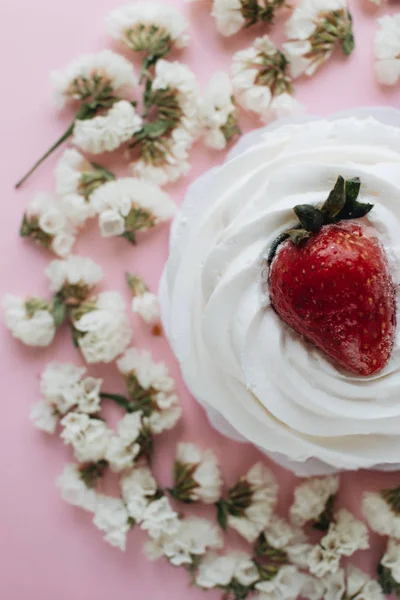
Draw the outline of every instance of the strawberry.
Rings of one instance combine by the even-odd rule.
[[[272,306],[284,322],[319,348],[343,367],[358,375],[365,376],[372,375],[386,366],[392,352],[395,330],[395,289],[384,250],[377,237],[355,221],[350,209],[356,206],[359,214],[368,212],[373,207],[356,201],[359,189],[350,191],[355,180],[350,180],[346,194],[346,183],[341,177],[340,188],[341,200],[335,209],[328,210],[331,195],[321,209],[303,205],[294,209],[302,226],[291,230],[280,239],[273,251],[277,253],[270,257],[269,290]],[[316,218],[314,211],[321,213]]]

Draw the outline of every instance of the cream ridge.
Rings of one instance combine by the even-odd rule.
[[[161,283],[160,294],[164,325],[190,391],[210,411],[214,421],[224,422],[223,431],[234,431],[266,452],[287,457],[279,462],[296,470],[295,465],[308,465],[301,473],[328,472],[333,469],[394,468],[400,460],[400,337],[398,333],[391,360],[385,369],[371,377],[358,377],[348,373],[327,359],[324,354],[287,327],[271,308],[267,290],[261,283],[267,276],[265,257],[274,238],[297,221],[291,208],[298,204],[323,203],[340,174],[345,178],[361,177],[360,199],[376,206],[361,222],[373,229],[385,247],[395,284],[400,285],[400,112],[389,109],[363,109],[328,119],[299,118],[250,133],[239,142],[226,164],[209,172],[194,183],[172,228],[169,257]]]

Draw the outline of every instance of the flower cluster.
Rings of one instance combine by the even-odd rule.
[[[256,463],[245,476],[241,477],[235,485],[229,490],[227,499],[222,499],[217,503],[218,515],[218,520],[223,529],[228,526],[233,528],[250,543],[254,542],[262,531],[266,528],[270,520],[277,501],[277,494],[278,488],[273,474],[261,463]]]
[[[380,494],[368,492],[364,494],[363,505],[363,513],[370,528],[377,533],[383,536],[388,536],[400,540],[400,491],[398,487],[392,489],[382,490]]]
[[[212,14],[215,19],[217,28],[220,33],[225,36],[231,36],[235,34],[243,28],[256,24],[258,22],[271,23],[275,16],[276,10],[288,4],[286,0],[213,0]]]
[[[11,294],[6,294],[2,301],[5,325],[10,331],[13,337],[19,340],[26,345],[30,346],[43,347],[48,346],[53,340],[56,330],[56,323],[53,304],[42,298],[34,297],[29,297],[25,299],[19,297]]]
[[[203,134],[205,146],[218,150],[222,150],[232,138],[240,133],[240,129],[238,125],[238,113],[235,102],[233,91],[233,86],[228,75],[223,72],[216,72],[206,88],[199,107],[199,124]]]
[[[178,397],[174,390],[175,381],[169,376],[167,368],[164,363],[157,363],[153,362],[151,355],[148,351],[140,351],[135,348],[129,348],[117,362],[117,367],[125,379],[129,395],[129,399],[119,398],[120,402],[127,410],[134,411],[140,410],[143,414],[143,421],[153,434],[159,434],[174,427],[181,417],[182,413]]]
[[[171,218],[175,211],[175,206],[167,194],[151,183],[135,178],[122,178],[115,181],[110,181],[97,188],[91,195],[91,202],[95,211],[99,216],[99,223],[101,235],[105,237],[114,236],[123,236],[131,242],[135,242],[135,236],[138,231],[147,231],[162,222]]]
[[[388,85],[395,85],[400,79],[400,13],[392,16],[384,16],[378,20],[378,28],[375,35],[375,70],[378,81],[383,84]]]
[[[160,317],[160,307],[158,297],[150,291],[142,277],[128,273],[127,272],[126,278],[129,289],[133,292],[132,311],[140,316],[144,322],[152,326],[152,331],[154,335],[159,335],[161,332]]]
[[[286,33],[289,41],[284,44],[284,50],[291,64],[291,71],[294,78],[304,74],[311,76],[321,64],[328,60],[338,43],[346,56],[351,54],[354,49],[354,40],[352,28],[352,18],[347,6],[347,0],[300,0],[286,25]]]
[[[288,61],[284,54],[276,48],[267,35],[255,40],[251,46],[234,54],[232,66],[232,78],[234,90],[238,103],[245,109],[257,113],[266,122],[272,119],[301,111],[301,105],[292,97],[293,91],[291,79],[288,73]]]
[[[294,501],[290,509],[290,517],[293,524],[299,527],[311,522],[323,530],[328,529],[332,514],[333,505],[339,486],[339,478],[336,476],[321,478],[313,478],[298,486],[295,491]]]
[[[365,573],[352,565],[348,565],[346,571],[341,569],[325,578],[324,583],[326,589],[324,597],[325,600],[344,600],[347,598],[354,600],[384,600],[385,597],[382,589],[378,582],[369,578]]]
[[[174,486],[170,492],[173,497],[185,503],[202,502],[206,504],[215,504],[220,500],[221,496],[223,482],[219,465],[215,454],[210,450],[203,452],[198,447],[193,444],[185,443],[178,444],[176,460],[174,467]]]
[[[71,256],[64,260],[55,260],[51,262],[45,270],[45,274],[48,278],[50,283],[50,290],[59,296],[64,304],[68,306],[77,306],[89,297],[96,285],[103,279],[104,275],[103,271],[94,261],[89,258],[75,256]]]

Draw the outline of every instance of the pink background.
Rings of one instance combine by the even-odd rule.
[[[138,530],[130,534],[127,552],[123,554],[102,542],[100,532],[92,525],[90,516],[62,502],[53,482],[71,455],[59,439],[43,435],[31,426],[28,416],[32,403],[38,399],[38,375],[51,359],[80,361],[79,355],[72,349],[68,332],[63,330],[51,348],[43,351],[28,349],[12,339],[4,328],[0,327],[1,360],[0,372],[3,409],[0,421],[1,471],[2,492],[0,496],[0,598],[7,600],[110,600],[201,599],[204,593],[189,587],[188,578],[182,570],[175,570],[162,560],[155,565],[148,562],[140,552],[144,537]],[[48,71],[62,67],[78,54],[112,46],[104,32],[103,21],[108,11],[119,5],[118,0],[69,0],[65,2],[50,0],[2,0],[3,15],[0,55],[2,59],[2,211],[0,243],[0,296],[9,291],[19,294],[47,294],[43,272],[50,256],[17,236],[24,207],[35,190],[52,191],[55,156],[17,193],[12,185],[31,164],[67,127],[67,116],[58,115],[52,106]],[[383,90],[376,84],[372,68],[372,42],[376,15],[395,10],[377,11],[363,5],[363,0],[352,0],[357,50],[348,61],[338,55],[313,78],[297,83],[297,95],[311,113],[326,115],[330,112],[362,105],[399,106],[399,89]],[[161,228],[142,239],[135,249],[122,240],[100,240],[94,223],[82,236],[77,246],[77,252],[95,258],[107,271],[107,288],[120,290],[128,300],[123,274],[126,269],[143,273],[155,290],[167,253],[168,228]],[[190,440],[215,450],[222,462],[227,483],[231,483],[261,456],[251,446],[232,443],[215,433],[208,424],[203,412],[180,381],[179,390],[185,410],[183,422],[175,431],[159,438],[157,444],[156,472],[164,485],[170,482],[171,461],[177,440]],[[217,68],[228,69],[232,52],[245,46],[260,30],[253,29],[226,41],[216,33],[206,2],[185,6],[182,0],[171,1],[190,17],[193,37],[191,46],[182,57],[192,68],[203,85]],[[362,490],[397,482],[398,476],[362,472],[344,475],[340,503],[357,510]],[[158,358],[164,358],[179,381],[179,370],[165,340],[153,340],[133,317],[136,344],[150,348]],[[210,166],[223,160],[223,155],[199,147],[194,150],[191,180]],[[100,368],[91,371],[105,377],[108,391],[124,391],[114,367]],[[295,478],[284,470],[273,467],[280,479],[282,502],[289,502]],[[359,553],[358,562],[372,569],[383,542],[374,539],[373,553]],[[170,189],[178,203],[185,191],[188,180]],[[246,116],[243,120],[245,130],[258,125]],[[228,537],[234,546],[241,543],[234,533]],[[219,595],[211,593],[207,597],[211,600]]]

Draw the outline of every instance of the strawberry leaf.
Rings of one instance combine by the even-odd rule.
[[[289,231],[288,232],[289,236],[294,245],[298,246],[300,245],[309,238],[312,234],[304,229],[293,229]]]
[[[344,178],[341,176],[339,176],[336,182],[334,187],[330,193],[327,199],[321,208],[321,212],[325,215],[325,222],[328,223],[341,212],[344,207],[346,202],[346,184]]]
[[[359,195],[361,184],[360,177],[356,177],[345,181],[346,202],[355,203]]]
[[[293,210],[298,218],[303,228],[307,231],[315,233],[320,230],[324,222],[324,216],[322,212],[317,208],[312,205],[303,204],[305,205],[296,205]]]

